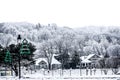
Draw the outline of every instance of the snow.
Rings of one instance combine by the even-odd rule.
[[[87,59],[85,59],[80,62],[82,63],[91,63],[91,61]]]
[[[95,55],[96,54],[89,54],[87,57],[87,59],[89,59]]]
[[[100,69],[98,69],[96,70],[96,74],[95,75],[92,69],[92,74],[90,74],[90,70],[88,71],[88,75],[86,75],[86,69],[82,69],[82,71],[81,69],[82,75],[80,75],[80,71],[79,69],[75,69],[63,70],[59,69],[61,70],[53,70],[48,73],[48,71],[46,70],[38,70],[37,72],[33,72],[32,74],[29,72],[23,75],[22,74],[22,78],[20,80],[120,80],[120,75],[115,75],[111,72],[113,71],[109,69],[107,76],[106,74],[105,76],[103,72],[102,74]],[[18,78],[19,77],[6,76],[8,77],[3,76],[5,77],[0,77],[0,80],[19,80]]]
[[[91,57],[95,55],[96,54],[90,54],[87,56],[82,56],[80,57],[82,61],[80,62],[85,63],[89,63],[93,62],[89,60]]]
[[[52,64],[61,64],[59,61],[55,59],[55,54],[53,54],[52,59],[51,65]]]
[[[87,58],[87,56],[81,56],[80,59],[83,60]]]
[[[112,38],[110,39],[114,38],[118,40],[119,43],[119,35],[120,31],[119,30],[120,28],[113,28],[109,29],[103,28],[96,28],[92,27],[80,29],[75,30],[67,28],[54,28],[53,30],[52,26],[44,26],[37,28],[36,29],[36,25],[24,22],[20,22],[22,23],[4,23],[4,24],[0,29],[1,33],[0,34],[1,39],[0,40],[1,45],[5,47],[12,43],[17,43],[16,38],[18,34],[21,34],[22,38],[27,38],[27,40],[35,44],[36,48],[40,50],[36,52],[35,55],[36,56],[40,55],[41,50],[43,50],[39,47],[41,46],[49,40],[54,42],[56,40],[62,42],[60,43],[63,49],[64,48],[68,48],[69,53],[72,54],[72,50],[77,49],[73,47],[78,46],[79,46],[77,43],[77,45],[73,43],[75,39],[76,44],[78,40],[82,41],[81,44],[86,45],[87,49],[85,49],[84,54],[87,51],[91,53],[94,53],[95,51],[96,50],[92,49],[93,45],[94,44],[99,47],[101,45],[96,45],[98,44],[97,40],[101,40],[100,44],[102,45],[109,46],[115,45],[115,41],[113,39],[113,43],[109,43],[106,37],[109,36]],[[101,74],[101,70],[97,70],[95,75],[93,75],[94,71],[92,69],[92,75],[90,75],[90,69],[88,72],[89,75],[86,76],[86,70],[84,69],[81,70],[82,74],[80,77],[80,71],[79,69],[73,70],[69,69],[71,70],[63,70],[63,74],[62,75],[62,70],[56,70],[50,71],[50,73],[49,74],[47,70],[41,70],[31,74],[32,73],[28,73],[23,75],[22,76],[27,79],[20,79],[23,80],[77,80],[84,79],[82,80],[89,79],[97,79],[99,78],[100,80],[107,79],[113,79],[120,76],[120,75],[113,75],[111,70],[108,71],[108,75]],[[1,75],[0,80],[18,80],[18,77],[13,77],[11,76],[3,77]],[[88,59],[95,55],[94,54],[90,54],[92,55],[82,57],[82,62],[86,63],[90,63],[90,61]],[[37,59],[36,60],[36,65],[39,65],[39,62],[43,61],[47,63],[47,59],[43,58],[39,58]],[[53,55],[52,62],[52,64],[62,64],[54,58],[55,55]],[[102,46],[102,47],[101,54],[102,54],[106,51],[104,46]],[[96,37],[94,36],[99,37],[94,39],[93,36]],[[82,38],[81,39],[81,34],[84,37]],[[75,38],[74,39],[72,35],[74,35]],[[53,47],[56,47],[56,45],[53,45]],[[57,46],[58,48],[60,47],[58,46]],[[41,54],[45,54],[43,53],[41,53]],[[104,48],[104,51],[102,51],[103,50]],[[71,50],[69,49],[73,49]],[[89,40],[86,40],[87,39]]]
[[[39,58],[37,59],[36,60],[36,65],[40,65],[38,64],[42,61],[46,62],[47,65],[48,63],[46,58]]]
[[[40,62],[43,61],[47,63],[48,64],[47,58],[39,58],[37,59],[36,60],[36,65],[39,65]],[[57,55],[53,54],[51,64],[62,64],[60,62],[56,60],[54,56],[55,56]]]

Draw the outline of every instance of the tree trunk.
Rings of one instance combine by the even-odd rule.
[[[18,76],[18,70],[16,70],[18,69],[14,70],[15,74],[15,76]]]
[[[49,62],[48,67],[48,69],[51,70],[51,64]]]
[[[12,68],[15,73],[15,76],[18,76],[18,72],[17,65],[14,65]]]

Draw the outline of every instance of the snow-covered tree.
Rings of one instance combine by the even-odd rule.
[[[41,51],[47,59],[48,65],[48,67],[51,71],[52,67],[51,69],[52,63],[51,65],[53,54],[55,54],[56,53],[53,41],[51,40],[50,40],[46,42],[43,42],[40,48]]]
[[[107,51],[110,56],[119,57],[120,55],[120,45],[112,45],[108,47],[107,50]]]

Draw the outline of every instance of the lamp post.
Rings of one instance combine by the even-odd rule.
[[[19,57],[18,65],[19,63],[19,80],[21,77],[21,66],[20,61],[21,59],[20,50],[18,55]],[[20,46],[21,40],[21,35],[19,34],[17,38],[17,42]]]

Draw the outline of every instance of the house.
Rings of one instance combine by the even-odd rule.
[[[48,63],[46,58],[40,58],[36,59],[36,61],[35,66],[36,64],[36,69],[43,69],[41,68],[47,69],[47,67]]]
[[[48,63],[47,58],[43,57],[36,59],[36,61],[35,66],[36,64],[36,69],[43,69],[41,68],[47,69],[48,67]],[[53,54],[51,62],[51,65],[52,69],[56,69],[61,68],[61,64],[57,59],[56,61],[55,56],[57,55]]]
[[[0,76],[13,76],[14,74],[14,70],[13,72],[10,68],[0,67]]]
[[[96,61],[100,59],[102,57],[96,54],[90,54],[87,56],[81,56],[80,59],[82,60],[81,63],[81,67],[84,68],[88,68],[86,67],[91,68],[95,67],[96,63]]]
[[[52,69],[56,69],[61,68],[61,64],[57,59],[56,61],[55,56],[57,55],[53,54],[51,63],[52,67]]]

